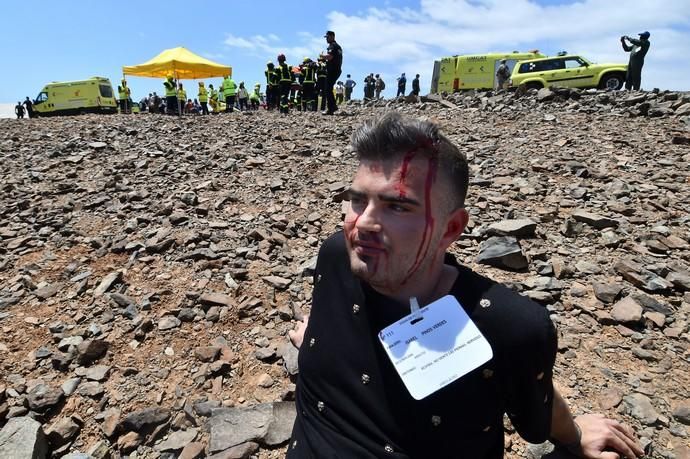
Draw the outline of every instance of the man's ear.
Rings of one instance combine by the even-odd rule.
[[[464,206],[453,211],[448,217],[441,243],[447,248],[460,237],[467,225],[469,220],[469,215]]]

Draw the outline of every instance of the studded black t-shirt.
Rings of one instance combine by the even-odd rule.
[[[546,310],[530,300],[458,264],[452,256],[447,255],[446,262],[457,267],[459,275],[451,291],[490,343],[494,356],[490,361],[420,401],[412,399],[377,338],[378,331],[409,314],[409,307],[377,293],[365,283],[353,277],[342,232],[330,237],[321,247],[316,268],[311,314],[299,355],[299,377],[296,396],[297,414],[287,455],[288,459],[317,458],[356,458],[439,459],[448,458],[491,459],[503,457],[503,415],[507,412],[520,435],[530,442],[543,442],[549,437],[553,392],[552,373],[557,347],[556,332]]]

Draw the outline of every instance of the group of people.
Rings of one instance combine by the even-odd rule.
[[[16,106],[14,110],[17,117],[17,119],[23,119],[26,112],[28,118],[33,118],[34,116],[33,104],[30,98],[27,96],[24,102],[18,101]]]
[[[385,82],[379,74],[370,73],[364,80],[364,100],[367,101],[381,98],[381,93],[385,90],[386,86]],[[407,81],[405,73],[403,73],[397,79],[397,88],[396,97],[404,96],[406,91]],[[348,79],[345,84],[345,100],[350,100],[352,92],[352,90],[356,85],[348,73]],[[420,83],[419,81],[420,75],[417,73],[412,82],[412,90],[409,95],[412,96],[418,96],[420,92]]]
[[[277,57],[277,65],[269,61],[264,72],[266,80],[266,105],[269,110],[278,109],[280,113],[287,114],[291,108],[306,111],[317,111],[319,104],[323,115],[333,115],[337,109],[336,92],[334,86],[342,71],[343,53],[342,47],[335,41],[335,32],[328,30],[324,36],[328,44],[326,52],[319,55],[317,59],[313,60],[309,57],[304,57],[300,65],[290,66],[285,55],[281,53]]]
[[[197,98],[192,99],[188,96],[183,84],[175,80],[173,75],[169,74],[164,82],[165,99],[161,98],[154,92],[146,101],[150,111],[154,113],[165,113],[173,115],[180,114],[196,114],[207,115],[211,113],[219,113],[220,111],[233,112],[236,108],[241,111],[252,109],[256,111],[263,102],[260,83],[255,84],[252,92],[248,92],[244,82],[240,82],[238,86],[229,74],[224,77],[219,89],[214,88],[213,84],[209,84],[207,89],[204,82],[198,82],[198,89]]]

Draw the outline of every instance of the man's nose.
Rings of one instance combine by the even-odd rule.
[[[357,219],[355,225],[357,229],[361,231],[376,232],[381,231],[380,210],[375,202],[370,201]]]

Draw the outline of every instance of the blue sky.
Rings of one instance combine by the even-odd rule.
[[[650,30],[652,44],[643,73],[643,88],[690,90],[690,60],[687,56],[687,45],[690,41],[690,0],[663,0],[663,7],[648,0],[628,0],[623,3],[604,0],[415,0],[378,2],[359,0],[345,2],[322,0],[234,2],[209,1],[145,0],[51,2],[26,0],[6,2],[3,6],[4,27],[0,29],[0,46],[8,71],[3,72],[0,88],[0,102],[11,102],[36,95],[46,82],[87,78],[96,75],[109,77],[115,86],[121,80],[121,66],[142,63],[166,48],[184,46],[197,53],[233,67],[235,81],[262,82],[265,63],[284,51],[290,63],[298,63],[305,56],[315,56],[326,47],[323,32],[332,29],[344,50],[343,76],[350,72],[359,84],[354,96],[361,97],[362,78],[370,72],[381,73],[387,83],[387,95],[394,95],[396,78],[403,70],[409,77],[420,72],[423,92],[429,88],[434,59],[454,54],[537,49],[550,55],[564,49],[599,62],[628,62],[618,40],[621,35],[634,35],[644,30]],[[135,101],[152,91],[162,92],[161,80],[129,77]],[[197,86],[191,81],[186,86],[191,89]]]

